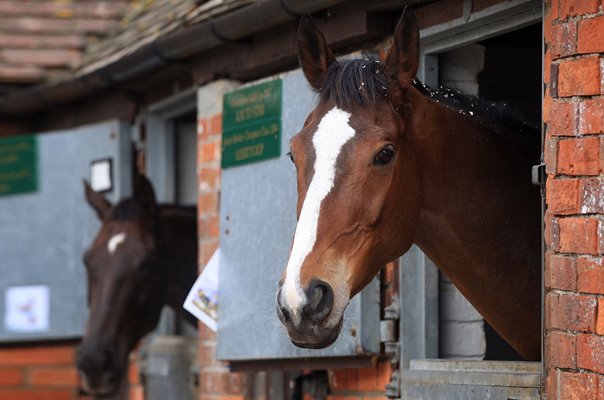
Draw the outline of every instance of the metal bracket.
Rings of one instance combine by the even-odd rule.
[[[547,176],[544,162],[540,164],[532,166],[532,183],[535,185],[544,186],[546,182]]]

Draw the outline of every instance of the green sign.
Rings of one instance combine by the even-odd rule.
[[[36,137],[32,135],[28,136],[23,136],[7,138],[0,138],[0,195],[4,195],[17,193],[32,192],[37,190],[37,152]]]
[[[224,95],[222,147],[222,168],[226,168],[264,160],[280,156],[281,138],[282,80],[275,80],[235,91]]]

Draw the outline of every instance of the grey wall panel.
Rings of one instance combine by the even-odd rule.
[[[83,252],[90,244],[100,225],[94,213],[85,202],[82,185],[82,179],[89,179],[90,162],[95,159],[113,158],[114,190],[106,196],[112,200],[119,198],[123,189],[120,180],[120,165],[129,165],[130,161],[128,153],[119,149],[128,141],[123,140],[125,126],[116,121],[64,131],[38,135],[38,172],[39,186],[37,192],[0,197],[0,341],[78,337],[82,334],[87,313],[85,272],[82,261]],[[27,333],[10,331],[4,326],[5,292],[10,286],[45,285],[49,286],[50,310],[49,330]]]
[[[378,325],[379,321],[379,285],[375,281],[351,302],[345,314],[345,323],[340,338],[329,348],[322,350],[302,350],[292,345],[277,317],[275,299],[278,282],[285,267],[290,248],[296,221],[296,184],[295,169],[286,154],[289,150],[289,141],[303,125],[305,119],[316,103],[316,99],[300,71],[283,75],[283,100],[281,157],[265,161],[222,170],[220,295],[217,352],[218,358],[229,360],[248,360],[338,356],[348,356],[379,351]]]

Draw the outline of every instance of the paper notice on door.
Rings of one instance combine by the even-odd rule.
[[[184,308],[192,314],[211,329],[216,332],[217,326],[218,290],[218,284],[220,249],[217,249],[197,279],[190,291],[184,303]]]
[[[35,332],[48,330],[49,326],[49,287],[45,285],[36,285],[34,286],[20,286],[10,287],[6,289],[5,294],[4,326],[6,330],[21,332]]]

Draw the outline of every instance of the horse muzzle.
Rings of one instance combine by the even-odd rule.
[[[296,346],[301,348],[316,349],[320,349],[328,347],[336,341],[341,331],[343,323],[341,318],[340,321],[334,328],[315,329],[311,329],[309,334],[301,334],[297,331],[293,332],[287,329],[288,334],[292,343]]]
[[[101,397],[110,396],[116,394],[120,386],[123,374],[123,369],[117,366],[115,356],[111,351],[97,347],[83,345],[78,348],[76,356],[76,364],[81,377],[84,391],[88,394],[97,397]]]
[[[333,290],[329,284],[315,278],[304,291],[304,299],[297,304],[295,308],[287,304],[281,287],[277,295],[277,313],[280,320],[286,328],[289,337],[293,344],[299,347],[317,349],[324,348],[332,344],[338,337],[342,327],[342,318],[340,317],[334,325],[333,318],[334,297]]]

